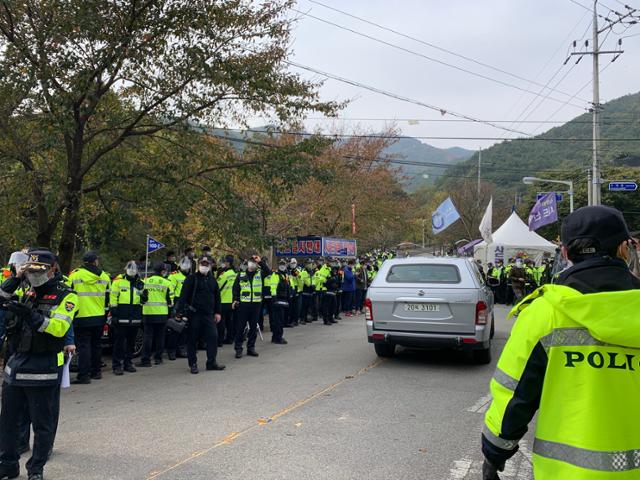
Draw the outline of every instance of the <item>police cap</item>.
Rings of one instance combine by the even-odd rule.
[[[51,251],[44,249],[39,250],[30,250],[27,254],[27,260],[25,264],[25,268],[31,271],[46,270],[52,267],[56,264],[56,256]]]
[[[590,240],[597,252],[584,252],[587,253],[606,253],[614,249],[624,241],[631,237],[625,220],[621,212],[614,208],[606,206],[587,206],[573,212],[564,219],[561,229],[561,237],[563,245],[567,246],[575,240],[582,239]]]

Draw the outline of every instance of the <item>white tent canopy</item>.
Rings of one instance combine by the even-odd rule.
[[[474,247],[474,258],[480,260],[485,264],[489,262],[494,262],[499,259],[506,260],[519,254],[526,253],[529,258],[531,258],[538,263],[545,253],[555,253],[556,245],[548,241],[530,229],[514,211],[511,215],[492,235],[493,242],[490,245],[483,241]]]

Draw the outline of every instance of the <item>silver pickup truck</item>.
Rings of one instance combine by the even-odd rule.
[[[382,266],[370,286],[365,304],[366,326],[368,341],[373,344],[378,357],[393,357],[397,345],[414,348],[452,348],[472,351],[475,362],[485,364],[491,362],[491,342],[494,332],[494,302],[493,295],[473,261],[463,258],[417,256],[407,258],[387,260]]]

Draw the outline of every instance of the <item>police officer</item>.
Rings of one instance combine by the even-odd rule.
[[[313,277],[313,281],[315,288],[315,305],[316,307],[314,313],[318,313],[318,316],[323,316],[324,300],[324,294],[326,290],[325,283],[331,272],[331,268],[329,265],[329,259],[327,258],[318,261],[317,268]],[[317,320],[316,314],[314,315],[313,320]]]
[[[151,367],[151,355],[154,354],[155,364],[159,365],[163,363],[162,356],[164,350],[166,333],[166,326],[173,297],[173,286],[171,282],[165,278],[168,272],[168,268],[166,264],[160,262],[154,265],[154,274],[144,281],[145,291],[147,291],[148,299],[143,305],[143,321],[144,329],[142,360],[136,365],[140,367]]]
[[[639,473],[640,423],[637,406],[640,401],[640,291],[640,281],[629,271],[626,261],[629,256],[629,233],[622,213],[610,207],[594,206],[579,209],[565,218],[561,228],[562,255],[574,264],[561,274],[557,285],[545,285],[528,297],[514,309],[518,316],[490,385],[493,401],[486,415],[481,446],[485,457],[483,480],[496,480],[507,459],[517,453],[519,441],[527,430],[527,426],[538,410],[533,457],[534,476],[537,480],[558,479],[636,479]]]
[[[299,280],[302,285],[301,300],[300,324],[304,324],[311,321],[308,317],[309,310],[313,313],[314,288],[312,280],[315,268],[315,265],[310,258],[306,263],[305,268],[301,270]]]
[[[106,322],[106,313],[109,307],[110,276],[100,268],[98,255],[92,251],[87,251],[83,257],[83,265],[71,273],[69,277],[69,285],[78,295],[78,310],[76,324],[74,328],[78,357],[78,374],[74,384],[91,384],[91,379],[98,380],[102,378],[102,337],[104,326]]]
[[[198,343],[203,340],[206,344],[207,355],[206,370],[224,370],[226,366],[216,363],[218,344],[216,324],[221,321],[221,310],[220,291],[217,283],[211,272],[213,261],[212,257],[201,257],[198,262],[198,271],[194,274],[188,276],[184,283],[177,307],[177,311],[188,319],[188,339],[187,343],[188,361],[191,373],[195,375],[199,373],[197,362],[197,349]]]
[[[129,261],[125,268],[125,275],[114,280],[111,290],[110,299],[111,324],[114,331],[114,340],[112,364],[113,373],[118,376],[123,375],[125,371],[131,373],[137,372],[132,362],[136,337],[139,329],[142,325],[142,304],[148,300],[148,292],[144,290],[144,283],[138,273],[137,264],[133,261]]]
[[[289,315],[288,321],[284,322],[293,327],[298,326],[299,322],[301,303],[302,299],[301,295],[303,287],[300,275],[300,271],[298,268],[298,261],[293,257],[289,262],[287,272],[289,280],[290,292],[288,315]]]
[[[178,357],[183,358],[187,358],[186,346],[187,340],[187,331],[184,327],[180,332],[171,329],[167,329],[166,343],[168,358],[172,361]],[[191,261],[188,257],[183,257],[178,266],[178,270],[171,273],[168,279],[172,284],[174,301],[180,298],[184,282],[191,271]],[[180,321],[177,317],[176,320]]]
[[[13,353],[7,362],[2,390],[2,406],[0,416],[0,479],[17,477],[19,473],[19,422],[22,417],[22,410],[26,404],[35,435],[32,457],[27,463],[28,480],[42,480],[44,466],[54,442],[59,411],[60,378],[62,374],[64,339],[77,312],[78,296],[55,275],[56,256],[48,250],[32,250],[24,267],[0,286],[0,297],[8,299],[20,285],[23,275],[31,286],[20,301],[7,301],[2,307],[10,311],[13,317],[9,326],[9,335]]]
[[[231,254],[224,258],[224,264],[218,276],[217,280],[220,291],[221,301],[221,310],[222,320],[218,324],[218,342],[220,347],[223,344],[232,344],[235,336],[234,323],[234,311],[232,307],[233,301],[233,287],[237,273],[234,267],[234,258]]]
[[[288,272],[286,260],[280,260],[277,271],[272,274],[271,279],[272,311],[273,316],[271,329],[272,333],[271,342],[277,344],[285,344],[289,343],[283,337],[283,330],[290,306],[291,298],[291,287],[290,283],[291,279]]]
[[[247,355],[255,357],[259,356],[255,349],[255,345],[257,338],[258,319],[262,309],[262,297],[265,286],[265,279],[272,273],[267,264],[257,255],[253,255],[247,263],[247,271],[239,274],[236,278],[233,288],[233,308],[237,309],[235,331],[235,343],[236,359],[242,358],[243,354],[244,332],[248,324],[249,330],[247,338]]]
[[[325,280],[323,285],[325,289],[322,301],[322,305],[323,321],[324,325],[330,325],[339,322],[334,318],[337,302],[336,298],[342,284],[342,278],[339,272],[339,266],[335,265],[331,269],[329,276]]]

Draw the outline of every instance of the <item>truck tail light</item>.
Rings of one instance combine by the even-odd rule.
[[[488,315],[489,313],[487,304],[483,301],[479,301],[476,305],[476,310],[475,325],[486,325],[488,320]]]
[[[364,303],[365,315],[365,320],[369,321],[373,321],[372,304],[371,299],[367,298]]]

